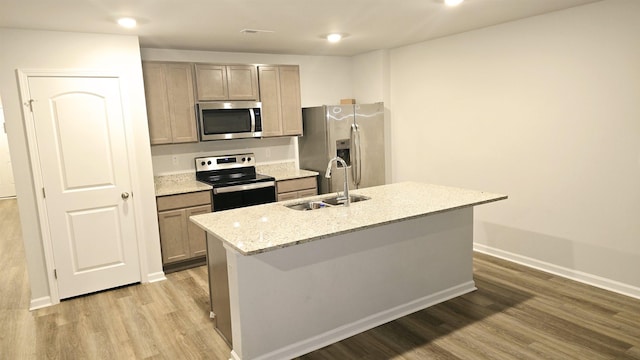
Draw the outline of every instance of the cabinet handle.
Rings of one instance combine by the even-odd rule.
[[[129,198],[130,194],[127,192],[123,192],[121,195],[121,196],[123,200],[127,200]]]

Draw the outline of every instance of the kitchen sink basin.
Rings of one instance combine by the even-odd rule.
[[[331,205],[342,205],[346,201],[337,197],[331,197],[333,198],[323,199],[322,201],[323,203]],[[369,200],[370,198],[365,196],[359,195],[350,195],[350,202],[352,203],[361,202],[359,201]]]
[[[325,199],[298,203],[290,205],[286,205],[288,208],[301,211],[315,210],[327,207],[342,205],[344,204],[344,200],[337,197],[333,197]],[[352,203],[371,199],[369,197],[358,195],[350,195],[351,204]]]
[[[306,202],[289,205],[285,206],[291,209],[303,211],[313,210],[332,206],[319,201],[309,201],[311,202]]]

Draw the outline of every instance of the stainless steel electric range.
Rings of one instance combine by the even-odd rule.
[[[276,195],[275,178],[256,173],[255,158],[253,152],[243,154],[195,158],[196,179],[213,187],[213,211],[219,211],[272,202],[276,202]]]

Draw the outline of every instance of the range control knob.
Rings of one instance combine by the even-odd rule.
[[[209,160],[208,162],[207,160],[207,164],[210,165],[213,163]]]
[[[249,163],[251,161],[251,157],[248,157],[247,160]]]
[[[247,159],[243,157],[241,160],[243,162],[247,161],[245,160]]]
[[[203,166],[206,164],[203,160],[201,163],[202,167]]]

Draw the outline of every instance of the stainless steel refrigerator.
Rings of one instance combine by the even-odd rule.
[[[337,162],[333,162],[330,180],[324,177],[329,160],[336,156],[341,157],[347,164],[349,188],[354,189],[385,184],[385,160],[384,107],[383,103],[369,104],[341,105],[303,108],[303,136],[299,138],[299,159],[301,168],[319,172],[319,193],[324,194],[343,190],[344,170]]]

